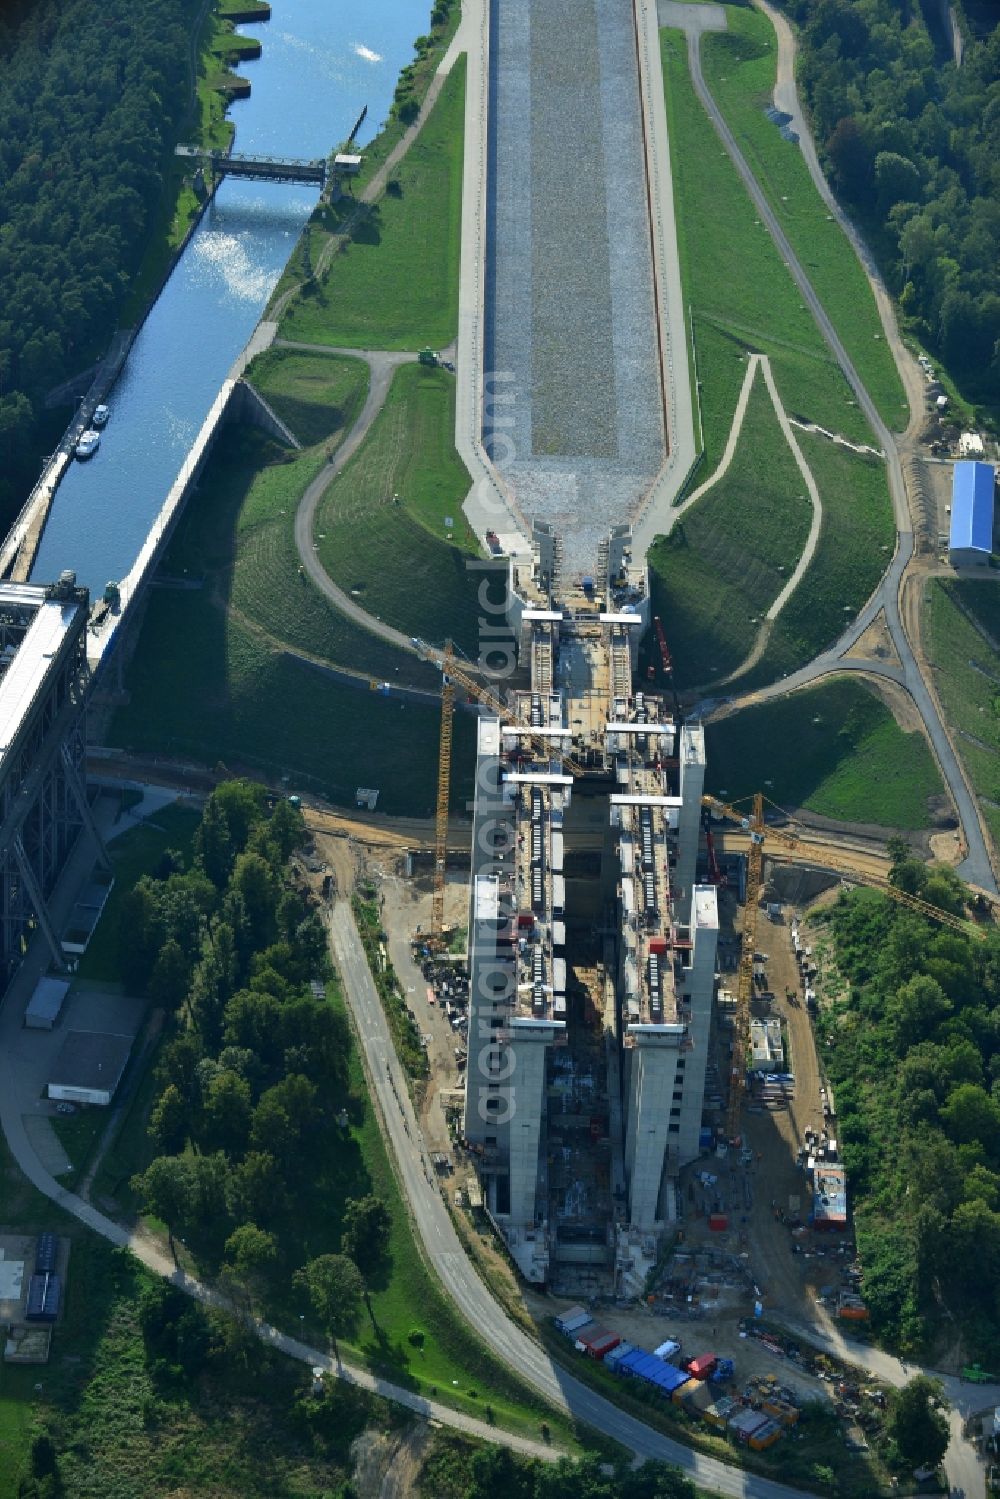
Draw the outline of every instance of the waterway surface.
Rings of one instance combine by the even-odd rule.
[[[230,367],[250,337],[318,196],[312,188],[225,180],[139,335],[111,396],[112,417],[95,458],[72,465],[57,493],[31,577],[45,582],[69,566],[95,596],[129,570]],[[233,106],[237,151],[311,158],[321,156],[346,137],[365,104],[370,108],[358,140],[368,141],[386,118],[399,71],[413,57],[412,40],[428,26],[428,0],[366,0],[362,6],[339,0],[274,0],[271,22],[239,29],[262,38],[262,59],[240,66],[252,83],[252,97]]]

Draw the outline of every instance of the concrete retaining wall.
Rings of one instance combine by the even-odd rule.
[[[210,409],[128,575],[120,581],[120,607],[116,613],[108,613],[91,627],[88,639],[88,658],[95,673],[107,664],[125,633],[124,628],[132,616],[139,597],[161,558],[189,497],[199,480],[220,430],[230,422],[247,422],[260,428],[272,436],[297,448],[299,443],[262,398],[241,376],[248,362],[273,340],[276,324],[262,322],[232,369]]]
[[[239,380],[233,392],[226,414],[226,421],[255,426],[269,436],[300,451],[302,445],[265,399],[254,387],[244,380]]]

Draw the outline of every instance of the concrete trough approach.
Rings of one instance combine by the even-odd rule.
[[[634,13],[631,0],[557,0],[539,7],[525,0],[491,0],[484,371],[504,382],[503,438],[484,430],[485,447],[527,516],[550,522],[563,541],[565,568],[571,573],[592,571],[601,539],[636,510],[665,460],[666,450]]]

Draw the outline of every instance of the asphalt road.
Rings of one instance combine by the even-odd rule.
[[[367,396],[362,409],[340,447],[308,487],[296,511],[294,526],[295,543],[301,563],[312,582],[342,613],[364,628],[402,650],[413,654],[414,648],[409,637],[371,614],[332,580],[321,563],[314,547],[315,516],[319,504],[334,480],[360,447],[384,402],[397,367],[415,360],[413,354],[354,350],[351,355],[365,359],[369,366],[370,380]],[[322,352],[325,346],[309,346],[281,341],[284,347]]]
[[[832,672],[849,666],[842,659],[881,610],[902,666],[899,679],[912,698],[921,717],[962,824],[967,853],[958,873],[973,883],[995,894],[997,886],[987,849],[977,807],[934,700],[921,673],[902,622],[899,601],[902,577],[913,555],[913,536],[907,495],[897,446],[856,370],[833,325],[704,80],[700,60],[700,31],[693,27],[687,32],[689,65],[694,87],[760,216],[885,453],[891,495],[898,534],[896,552],[881,584],[840,641],[805,667],[754,697],[759,701],[811,683]],[[878,662],[863,665],[872,674],[895,675]]]

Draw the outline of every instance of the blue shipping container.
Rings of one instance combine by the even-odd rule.
[[[42,1275],[55,1273],[58,1244],[56,1235],[51,1232],[44,1232],[39,1237],[36,1244],[35,1273]]]

